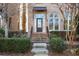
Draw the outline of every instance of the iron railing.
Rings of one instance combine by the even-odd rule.
[[[46,30],[49,38],[49,30],[47,25],[46,28]]]
[[[30,39],[32,37],[33,29],[33,25],[31,28],[30,35]]]

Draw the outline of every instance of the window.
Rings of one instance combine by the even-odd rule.
[[[49,30],[59,30],[59,20],[58,13],[56,12],[52,12],[54,13],[50,14],[49,19]]]
[[[52,30],[53,28],[53,19],[50,19],[49,22],[49,29]]]
[[[58,19],[55,19],[55,30],[58,30],[59,25],[58,27],[59,23],[58,25]]]
[[[71,12],[70,14],[69,10],[65,10],[64,14],[65,18],[64,23],[64,30],[70,30],[71,28]]]

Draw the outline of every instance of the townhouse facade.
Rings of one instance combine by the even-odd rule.
[[[10,32],[17,32],[22,31],[24,33],[28,33],[26,34],[30,37],[31,35],[32,39],[36,39],[40,37],[42,37],[44,39],[48,39],[48,35],[50,32],[54,32],[56,31],[63,35],[65,35],[66,30],[67,31],[70,31],[71,29],[71,17],[72,19],[71,10],[66,8],[68,8],[68,5],[64,4],[62,7],[62,9],[66,18],[66,20],[64,20],[63,16],[60,10],[58,5],[55,3],[23,3],[19,4],[18,2],[18,4],[14,3],[15,4],[9,4],[8,8],[9,12],[9,17],[10,15],[8,22],[9,33]],[[0,24],[2,27],[2,21],[4,20],[0,20]],[[0,15],[0,19],[2,19],[1,17]],[[59,5],[61,5],[60,3]]]

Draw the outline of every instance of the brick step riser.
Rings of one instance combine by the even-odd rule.
[[[32,36],[49,36],[46,34],[32,34]]]

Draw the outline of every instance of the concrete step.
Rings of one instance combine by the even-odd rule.
[[[47,43],[33,43],[31,52],[34,53],[34,56],[47,56],[48,54]]]
[[[48,39],[48,34],[46,33],[32,33],[32,37],[33,41],[35,39]]]
[[[45,48],[34,48],[30,51],[33,53],[44,54],[48,54],[48,50]]]
[[[36,54],[33,56],[48,56],[48,54]]]
[[[33,45],[33,48],[47,48],[47,43],[33,43],[32,47]]]
[[[48,38],[44,39],[33,39],[32,37],[32,42],[36,42],[41,43],[39,42],[43,43],[44,42],[48,42],[50,40]]]
[[[39,33],[32,33],[32,41],[42,41],[40,42],[44,41],[48,41],[48,34],[46,33],[41,33],[37,32]]]

